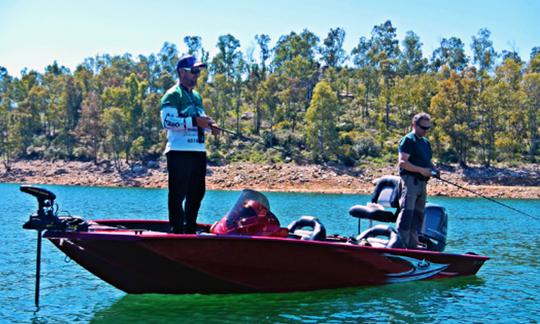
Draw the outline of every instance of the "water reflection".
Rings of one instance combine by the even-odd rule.
[[[314,323],[323,322],[327,323],[338,322],[377,322],[381,321],[404,322],[433,322],[444,314],[450,315],[457,304],[481,305],[474,297],[484,284],[484,280],[474,277],[467,277],[381,286],[280,294],[182,295],[126,295],[109,307],[97,312],[92,320],[93,323],[119,322],[173,321],[208,322],[300,322]]]

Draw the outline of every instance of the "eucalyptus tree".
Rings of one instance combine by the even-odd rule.
[[[81,145],[76,155],[82,158],[87,158],[92,160],[96,165],[98,162],[99,151],[104,138],[103,116],[103,107],[100,96],[95,92],[93,91],[88,93],[81,103],[81,114],[79,122],[75,131]]]
[[[319,50],[322,57],[321,57],[324,62],[327,66],[335,68],[339,67],[348,59],[346,51],[343,48],[344,39],[346,34],[343,28],[338,27],[334,29],[331,28],[327,36],[323,41],[321,46]]]
[[[441,42],[440,47],[434,50],[432,54],[431,63],[431,69],[436,72],[443,66],[446,65],[452,70],[455,70],[459,72],[464,70],[467,66],[469,60],[465,52],[463,43],[460,38],[454,37],[448,38],[443,38]]]
[[[174,82],[175,75],[171,75],[164,71],[162,71],[161,65],[156,55],[152,53],[149,56],[139,55],[139,59],[136,65],[135,70],[139,78],[142,79],[147,80],[148,84],[148,91],[152,93],[157,93],[162,94],[168,90]]]
[[[403,49],[399,57],[399,65],[398,70],[400,76],[413,75],[417,75],[425,73],[428,64],[428,60],[423,57],[422,50],[421,48],[423,44],[420,40],[419,36],[412,31],[408,31],[402,43]]]
[[[540,131],[539,127],[540,113],[540,72],[530,72],[525,74],[521,83],[521,87],[522,91],[525,95],[525,99],[523,103],[523,107],[526,111],[527,127],[529,143],[529,158],[531,162],[536,162],[536,158],[539,153],[540,141]],[[540,58],[540,55],[536,56]]]
[[[503,82],[490,81],[485,87],[484,91],[479,94],[479,103],[477,109],[478,115],[479,127],[477,131],[474,135],[478,138],[479,144],[479,151],[480,159],[483,165],[489,167],[493,161],[497,159],[497,145],[501,146],[502,135],[503,129],[502,125],[506,115],[505,111],[510,105],[508,99],[511,94],[511,90],[507,84]],[[496,142],[499,137],[499,143]]]
[[[393,27],[391,21],[389,20],[381,24],[373,27],[371,34],[371,45],[373,53],[373,57],[377,67],[383,77],[385,106],[385,115],[384,119],[386,128],[390,128],[391,91],[391,89],[394,79],[397,75],[398,60],[400,53],[399,43],[396,37],[396,28]]]
[[[162,47],[160,51],[157,55],[161,68],[161,70],[168,74],[168,75],[172,75],[176,76],[176,66],[179,56],[178,50],[176,45],[172,43],[165,42]]]
[[[127,118],[124,112],[121,108],[112,106],[104,110],[103,115],[103,122],[105,129],[104,151],[113,162],[117,170],[121,170],[121,162],[122,154],[129,150],[128,136],[126,130],[130,126],[127,122]],[[129,155],[124,155],[127,160]]]
[[[481,78],[485,77],[485,73],[491,71],[494,65],[498,55],[493,46],[493,42],[489,38],[491,33],[487,28],[483,28],[479,30],[477,36],[472,36],[472,41],[471,48],[473,52],[473,63],[476,64],[479,69],[479,74]]]
[[[476,77],[475,69],[467,69],[459,73],[453,70],[448,72],[449,78],[439,81],[437,93],[431,100],[430,111],[437,122],[438,127],[442,129],[447,138],[440,139],[442,143],[446,142],[450,143],[447,151],[450,155],[455,154],[455,159],[460,165],[465,166],[469,160],[472,149],[475,145],[475,140],[472,134],[472,130],[475,126],[476,114],[475,108],[477,104],[478,96],[479,83]]]
[[[0,66],[0,156],[4,165],[6,170],[9,171],[11,166],[12,146],[12,139],[10,135],[12,100],[9,94],[9,89],[13,78],[8,73],[7,68]]]
[[[273,50],[274,52],[274,58],[272,64],[274,70],[279,69],[284,63],[293,59],[298,56],[302,57],[308,60],[311,64],[315,64],[315,56],[318,50],[319,37],[307,29],[305,29],[299,34],[292,32],[288,35],[282,35],[278,40]]]
[[[198,59],[204,63],[208,63],[209,56],[209,52],[204,49],[202,45],[202,40],[200,36],[185,36],[183,40],[186,45],[188,48],[188,54],[193,55],[198,58]]]
[[[213,57],[210,69],[213,74],[223,74],[228,81],[235,80],[241,72],[239,69],[242,63],[242,54],[239,49],[240,47],[240,41],[230,34],[219,36],[216,46],[218,49],[218,53]]]
[[[339,102],[338,97],[326,81],[321,81],[315,87],[312,99],[306,114],[306,133],[307,145],[311,152],[312,158],[317,161],[328,161],[333,158],[337,151],[337,141],[338,137],[336,125],[337,121]]]
[[[531,58],[528,65],[528,72],[535,72],[540,73],[540,51],[539,53],[532,57]]]
[[[280,70],[279,78],[282,90],[277,94],[281,100],[280,113],[277,117],[277,122],[284,120],[286,123],[286,128],[290,129],[293,134],[296,130],[298,125],[301,125],[304,119],[304,115],[309,105],[312,95],[311,91],[317,83],[319,79],[319,70],[307,59],[297,55],[295,58],[284,63]]]
[[[525,99],[525,94],[521,88],[523,64],[512,59],[506,59],[496,70],[495,81],[498,85],[498,87],[504,90],[496,100],[496,104],[502,107],[501,114],[504,122],[502,125],[502,131],[496,143],[498,149],[504,154],[506,158],[519,159],[526,151],[526,146],[522,144],[527,142],[528,131],[527,126],[527,110],[522,106]]]
[[[517,52],[513,50],[503,50],[502,54],[502,58],[503,62],[507,60],[508,59],[512,60],[520,64],[521,64],[525,63],[523,61]]]
[[[269,35],[264,34],[260,34],[255,36],[256,41],[259,47],[260,61],[260,68],[262,75],[261,74],[262,79],[265,79],[267,74],[268,67],[267,66],[267,61],[270,59],[271,55],[271,51],[269,47],[270,39]]]
[[[410,122],[413,116],[420,112],[428,112],[430,108],[431,99],[437,92],[437,83],[436,76],[430,73],[422,73],[424,74],[407,75],[402,78],[397,79],[393,88],[392,95],[392,102],[397,108],[396,128],[400,133],[404,133],[408,131],[410,127]]]
[[[540,54],[540,46],[536,46],[531,49],[530,58],[531,60],[539,54]]]
[[[360,102],[361,114],[367,121],[370,114],[372,98],[378,96],[379,89],[378,78],[378,73],[376,69],[375,62],[374,53],[371,45],[371,41],[365,37],[361,37],[357,46],[353,49],[351,53],[353,61],[357,68],[356,71],[357,79],[359,79],[361,83],[356,89],[362,88],[361,94],[363,98]]]
[[[218,52],[214,57],[211,65],[210,70],[216,77],[216,81],[218,75],[223,75],[224,79],[223,82],[227,83],[220,87],[216,87],[215,90],[222,91],[226,88],[228,88],[232,91],[227,91],[222,95],[226,97],[231,97],[231,99],[226,99],[225,102],[231,102],[226,106],[224,108],[234,113],[236,117],[236,128],[239,133],[239,122],[241,102],[241,96],[242,76],[244,68],[244,61],[242,52],[239,50],[240,46],[240,41],[230,34],[219,36],[217,46]]]
[[[271,146],[274,138],[274,127],[277,122],[276,117],[278,110],[278,108],[281,103],[280,99],[279,94],[282,89],[283,83],[278,74],[270,74],[268,78],[261,83],[257,90],[257,96],[261,99],[262,110],[264,114],[264,118],[268,125],[268,134],[266,142],[266,146]]]
[[[254,109],[253,128],[253,133],[258,135],[260,132],[263,112],[262,110],[261,99],[257,90],[261,82],[265,81],[269,72],[267,62],[271,56],[271,51],[269,47],[270,37],[265,34],[260,34],[255,36],[255,39],[258,45],[259,55],[259,63],[257,64],[253,58],[253,64],[246,64],[248,72],[244,94],[246,101],[250,103]]]

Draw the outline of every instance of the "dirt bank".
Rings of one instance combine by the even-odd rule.
[[[299,166],[291,164],[259,165],[248,163],[236,163],[224,166],[209,166],[206,186],[211,190],[239,190],[247,188],[263,191],[304,192],[370,194],[373,188],[373,180],[383,175],[397,173],[394,167],[375,168],[367,167],[356,171],[315,165]],[[38,161],[20,161],[12,163],[10,171],[6,170],[4,166],[0,167],[0,182],[5,183],[81,185],[88,186],[104,186],[166,188],[167,176],[165,163],[152,163],[148,166],[137,166],[133,168],[124,168],[119,172],[109,163],[94,164],[90,162]],[[443,169],[441,174],[443,178],[489,197],[540,199],[540,167],[535,164],[518,168],[468,168],[464,169],[450,166]],[[429,184],[429,195],[460,197],[470,197],[474,195],[438,180],[432,180]]]

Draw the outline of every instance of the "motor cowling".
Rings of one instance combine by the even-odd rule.
[[[428,250],[442,252],[445,248],[447,240],[447,232],[448,216],[445,208],[439,205],[428,203],[425,208],[423,225],[420,232],[418,234],[420,242],[426,244]]]

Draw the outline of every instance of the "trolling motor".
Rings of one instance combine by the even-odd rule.
[[[20,191],[34,196],[38,202],[38,208],[36,212],[30,215],[29,220],[23,224],[23,229],[37,230],[36,267],[35,302],[36,307],[39,307],[40,268],[41,254],[41,248],[42,234],[43,230],[55,230],[59,231],[72,230],[87,230],[89,225],[82,218],[69,216],[65,217],[58,217],[54,209],[55,203],[56,195],[50,191],[43,188],[24,185],[20,187]]]
[[[79,217],[68,216],[66,217],[58,217],[56,211],[54,210],[56,195],[50,191],[43,188],[24,185],[20,187],[20,191],[34,196],[38,202],[38,208],[36,212],[30,216],[29,220],[23,225],[23,229],[44,230],[56,230],[60,231],[71,230],[85,230],[88,228],[88,224],[84,220]]]
[[[29,194],[33,196],[37,199],[38,203],[38,208],[36,213],[32,214],[27,222],[23,226],[24,230],[25,229],[43,230],[49,228],[54,227],[60,223],[60,221],[54,212],[54,201],[56,198],[55,194],[45,189],[37,187],[23,185],[20,187],[20,191]]]

